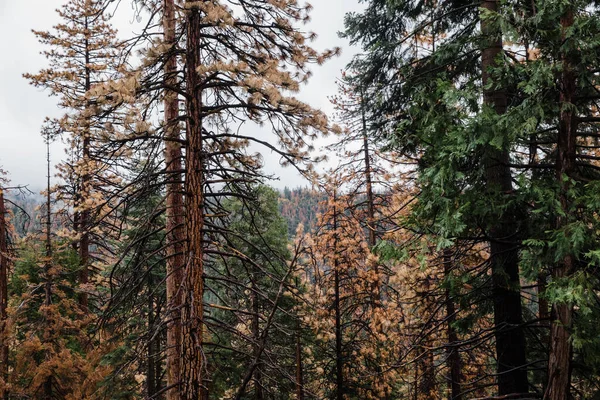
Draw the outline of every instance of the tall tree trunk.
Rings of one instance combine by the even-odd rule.
[[[415,363],[415,367],[421,371],[420,380],[416,383],[420,397],[421,398],[429,399],[434,392],[436,384],[435,375],[435,370],[433,357],[433,353],[430,348],[429,342],[426,337],[422,337],[422,340],[417,347],[417,351],[419,354],[417,363]],[[426,295],[421,295],[421,303],[424,307],[420,310],[423,315],[431,315],[434,311],[429,303]],[[422,293],[426,294],[431,292],[431,279],[428,273],[422,283]],[[431,328],[431,320],[420,327],[423,333]]]
[[[423,353],[420,364],[421,364],[422,372],[421,379],[419,383],[419,393],[424,399],[428,399],[434,397],[435,389],[435,369],[434,364],[433,353],[429,349],[423,348]]]
[[[375,212],[374,197],[372,181],[372,173],[368,139],[366,115],[365,111],[364,98],[365,94],[363,89],[361,95],[361,113],[362,127],[363,149],[365,168],[365,177],[367,201],[367,217],[369,246],[373,247],[376,243],[375,218]]]
[[[374,194],[372,180],[372,171],[369,147],[366,116],[364,100],[365,92],[361,89],[361,113],[362,127],[363,149],[365,168],[364,176],[366,185],[367,209],[368,244],[372,249],[376,243],[375,213]],[[376,262],[374,266],[374,271],[376,275],[376,280],[372,284],[372,289],[374,301],[373,304],[376,308],[381,306],[381,283],[379,280],[379,266]]]
[[[296,400],[305,400],[304,391],[303,364],[302,359],[302,349],[301,332],[300,321],[297,316],[296,325],[296,330],[295,334],[296,338],[296,349],[295,353],[296,363],[296,370],[295,372],[296,380],[295,384],[296,388]],[[296,281],[296,286],[298,286],[298,281]]]
[[[514,216],[506,211],[489,230],[490,242],[490,259],[492,272],[495,334],[499,394],[503,395],[528,392],[524,330],[522,326],[522,307],[521,303],[518,258],[518,249]],[[497,114],[505,114],[507,106],[507,94],[504,88],[488,87],[490,80],[489,71],[503,54],[502,36],[500,31],[482,18],[481,29],[487,44],[482,51],[482,79],[484,104],[493,108]],[[486,177],[489,192],[506,196],[512,192],[512,177],[508,163],[510,158],[508,149],[496,150],[490,146],[486,160]],[[491,12],[498,12],[498,0],[482,0],[481,7]]]
[[[570,182],[564,177],[572,177],[576,167],[576,157],[577,127],[576,115],[572,106],[575,97],[576,81],[573,64],[568,55],[562,54],[562,67],[560,102],[561,107],[557,148],[556,171],[556,177],[560,185],[560,191],[559,196],[564,216],[558,216],[556,222],[557,229],[561,229],[572,221],[571,208],[568,192],[571,186]],[[571,332],[573,313],[573,305],[569,303],[560,302],[552,304],[552,317],[554,321],[551,326],[550,347],[548,370],[548,385],[544,398],[550,400],[564,400],[570,398],[570,391],[572,364],[572,355]],[[573,254],[568,254],[552,269],[552,278],[556,280],[567,277],[575,271],[575,259]],[[566,31],[574,24],[574,15],[572,6],[570,6],[561,18],[562,35],[563,41],[566,40]]]
[[[202,104],[199,77],[196,71],[201,62],[200,52],[201,14],[197,2],[186,0],[187,49],[186,54],[186,86],[187,94],[186,103],[187,119],[186,178],[185,182],[186,196],[185,209],[186,213],[187,255],[183,285],[183,301],[181,313],[181,323],[180,396],[182,400],[207,400],[207,394],[205,385],[206,361],[203,351],[203,336],[204,332],[203,321],[204,270],[203,259],[204,205],[203,139],[201,110]]]
[[[449,400],[462,400],[462,393],[461,385],[462,379],[461,374],[462,370],[461,359],[458,347],[458,336],[453,324],[456,320],[456,310],[449,286],[445,290],[445,303],[446,309],[447,331],[448,342],[447,355],[447,363],[450,374],[449,380],[450,392]],[[446,249],[443,253],[444,274],[447,280],[449,278],[452,270],[452,250]]]
[[[84,204],[84,209],[80,212],[79,225],[81,232],[81,236],[79,246],[80,267],[79,278],[80,289],[79,296],[79,304],[83,311],[89,311],[89,297],[87,291],[87,285],[89,281],[90,246],[89,223],[90,212]],[[82,187],[84,203],[86,198],[89,196],[89,174],[86,170],[83,175],[82,180]],[[83,152],[84,168],[88,168],[86,160],[89,160],[89,134],[86,133],[83,143]]]
[[[181,183],[182,155],[178,122],[179,112],[179,104],[177,92],[168,89],[178,86],[177,75],[176,38],[176,21],[174,0],[164,0],[163,11],[163,22],[164,42],[170,46],[165,65],[164,126],[166,139],[165,146],[165,160],[167,177],[166,194],[166,243],[167,261],[166,270],[167,274],[166,285],[168,311],[166,363],[167,375],[167,387],[174,388],[166,392],[166,400],[179,400],[179,392],[176,388],[180,381],[179,357],[181,350],[181,318],[180,313],[182,301],[182,294],[181,287],[185,262],[183,189]]]
[[[47,172],[46,205],[46,220],[45,233],[46,259],[44,265],[44,278],[45,276],[44,291],[45,297],[44,304],[46,308],[44,312],[45,317],[44,320],[45,329],[51,332],[53,328],[52,325],[52,321],[48,318],[49,308],[52,304],[52,278],[51,274],[53,253],[51,235],[51,228],[52,224],[51,215],[51,195],[50,191],[51,187],[50,154],[50,139],[48,136],[46,145],[47,147]],[[44,400],[53,400],[53,376],[49,375],[43,383],[43,392]],[[46,345],[52,345],[47,342],[46,335],[44,335],[44,340]]]
[[[8,382],[9,364],[8,332],[7,321],[8,317],[7,313],[8,297],[8,280],[9,262],[8,253],[7,232],[6,213],[3,189],[0,187],[0,378],[5,386]],[[0,393],[0,400],[8,400],[9,391],[6,387]]]
[[[334,244],[334,248],[332,250],[334,253],[334,296],[335,324],[335,354],[336,376],[336,400],[343,400],[345,391],[343,370],[344,366],[344,358],[342,344],[342,330],[340,292],[340,280],[338,256],[338,251],[337,246],[339,238],[337,230],[338,229],[337,218],[337,209],[334,205],[333,214]],[[334,202],[337,201],[336,195],[334,193]]]
[[[89,233],[90,227],[90,212],[86,201],[90,196],[90,182],[91,178],[89,170],[90,152],[90,128],[89,117],[85,116],[86,119],[84,128],[82,146],[82,161],[83,170],[81,178],[80,197],[83,208],[79,214],[79,220],[75,222],[80,230],[79,254],[80,260],[80,265],[79,278],[80,290],[78,299],[80,307],[85,311],[89,311],[89,299],[86,287],[89,281],[90,245],[90,237]],[[88,35],[88,15],[85,18],[85,37],[84,41],[85,61],[86,65],[85,70],[85,92],[89,91],[91,87],[90,53]],[[90,106],[86,104],[86,109]]]

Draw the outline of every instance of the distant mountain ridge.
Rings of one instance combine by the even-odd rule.
[[[306,187],[300,187],[291,189],[286,187],[280,192],[279,205],[279,209],[281,214],[286,220],[288,224],[288,233],[289,237],[293,237],[299,224],[303,223],[305,232],[312,231],[316,225],[317,214],[319,213],[320,207],[319,203],[326,199],[326,194]]]

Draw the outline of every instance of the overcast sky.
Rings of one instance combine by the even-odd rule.
[[[32,87],[21,75],[26,72],[35,73],[46,66],[46,59],[39,54],[42,49],[30,29],[48,30],[60,20],[54,10],[64,4],[66,0],[32,0],[24,1],[0,0],[0,50],[4,58],[0,62],[0,167],[7,171],[12,184],[29,185],[32,190],[41,190],[45,181],[45,147],[39,132],[45,116],[59,116],[61,111],[56,108],[56,98],[48,97],[47,92]],[[314,47],[322,49],[338,46],[342,48],[342,55],[321,66],[313,67],[314,74],[308,85],[303,87],[300,98],[330,114],[332,108],[328,98],[336,92],[335,81],[357,50],[349,47],[347,42],[339,38],[337,33],[343,29],[343,19],[345,12],[359,10],[358,0],[313,0],[312,22],[305,28],[319,34]],[[268,154],[264,154],[267,170],[280,176],[281,180],[272,184],[278,187],[307,185],[292,168],[282,168],[277,165],[277,158]],[[122,37],[127,37],[129,33],[141,30],[133,20],[128,0],[123,0],[113,22]],[[60,145],[53,145],[53,165],[64,155]]]

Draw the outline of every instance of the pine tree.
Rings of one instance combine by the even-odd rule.
[[[103,83],[118,69],[120,47],[116,38],[116,31],[111,27],[105,14],[103,2],[96,0],[71,0],[56,11],[63,21],[53,27],[53,31],[33,31],[40,42],[51,48],[42,52],[48,59],[49,67],[36,74],[23,74],[34,86],[48,89],[51,95],[59,97],[58,106],[66,110],[66,114],[61,118],[52,122],[63,135],[68,147],[68,159],[57,167],[66,184],[60,189],[60,198],[73,208],[73,219],[74,245],[78,250],[81,260],[80,277],[81,291],[79,301],[82,309],[89,310],[89,289],[88,285],[92,263],[90,247],[93,243],[97,244],[102,241],[94,233],[94,228],[98,225],[100,208],[103,203],[101,189],[111,177],[107,167],[97,161],[93,154],[93,142],[98,135],[98,125],[102,126],[101,118],[94,106],[86,95],[94,86]]]
[[[123,371],[129,371],[129,374],[121,373],[117,378],[119,382],[112,390],[113,396],[125,391],[130,387],[143,385],[143,389],[135,388],[149,398],[161,398],[165,383],[163,377],[167,365],[163,362],[168,328],[164,327],[165,315],[168,311],[166,300],[166,271],[165,222],[166,215],[162,211],[163,196],[160,185],[156,185],[156,178],[149,174],[142,187],[136,189],[140,196],[130,199],[123,235],[115,246],[120,257],[110,271],[113,293],[110,304],[104,312],[105,330],[114,333],[110,341],[119,343],[119,347],[106,357],[112,360],[111,367]],[[139,159],[138,169],[145,170],[145,165],[153,160],[142,155]]]
[[[316,379],[312,390],[318,397],[379,399],[391,397],[393,389],[395,370],[390,367],[395,349],[397,336],[391,326],[399,322],[397,304],[392,295],[388,296],[383,304],[378,291],[373,289],[381,281],[379,260],[370,250],[368,233],[350,213],[355,199],[354,195],[341,193],[340,186],[335,180],[327,186],[329,197],[318,220],[318,224],[314,234],[308,235],[303,256],[308,276],[306,301],[310,309],[306,311],[307,321],[317,335],[316,358],[317,367],[323,370]],[[385,348],[380,347],[385,342]]]
[[[79,307],[76,297],[78,260],[70,246],[64,241],[58,249],[52,235],[53,217],[50,184],[51,177],[49,143],[48,148],[48,158],[46,200],[44,211],[44,233],[39,237],[29,237],[24,240],[11,282],[12,300],[18,303],[20,307],[12,307],[13,332],[16,350],[10,377],[11,396],[30,398],[51,399],[98,398],[98,387],[109,372],[109,368],[101,365],[102,347],[95,341],[94,349],[86,346],[90,338],[87,334],[89,319]]]
[[[261,184],[248,189],[249,198],[231,198],[224,201],[223,206],[228,213],[226,222],[227,232],[223,238],[222,252],[232,255],[214,264],[207,263],[207,273],[211,282],[209,298],[210,307],[214,309],[206,324],[223,350],[211,353],[211,360],[220,367],[213,378],[213,388],[220,387],[235,398],[267,399],[278,393],[284,394],[292,392],[294,380],[290,378],[293,374],[294,354],[294,342],[289,334],[294,328],[293,310],[295,302],[291,295],[293,262],[288,248],[287,227],[277,208],[277,191]]]
[[[163,32],[165,44],[169,46],[166,55],[164,84],[165,88],[164,104],[165,148],[165,162],[166,170],[169,175],[166,194],[167,270],[167,299],[171,322],[167,328],[167,387],[177,386],[180,380],[179,361],[181,333],[179,321],[180,317],[181,293],[180,288],[185,263],[184,250],[185,231],[183,231],[184,225],[183,190],[181,183],[182,158],[179,123],[179,101],[177,91],[167,89],[179,87],[177,77],[178,69],[176,53],[176,33],[177,21],[175,13],[175,4],[173,0],[165,0],[163,6]],[[168,390],[167,395],[168,400],[179,400],[179,390]]]
[[[232,193],[221,193],[219,186],[224,183],[236,188],[236,196],[243,197],[248,184],[262,179],[260,155],[248,153],[248,144],[255,142],[280,155],[283,162],[293,164],[302,169],[307,169],[309,141],[329,129],[325,115],[291,96],[310,75],[309,64],[323,61],[336,52],[318,53],[306,44],[311,38],[292,26],[306,20],[309,9],[294,2],[273,3],[249,2],[242,10],[220,1],[188,2],[177,22],[177,28],[185,28],[185,73],[181,88],[167,88],[179,92],[185,100],[185,111],[179,118],[186,121],[185,139],[168,139],[184,144],[185,154],[184,178],[185,208],[184,225],[186,229],[184,274],[178,287],[183,296],[181,309],[181,348],[177,361],[182,369],[179,388],[181,398],[204,398],[209,381],[200,376],[202,371],[210,371],[201,356],[206,334],[202,299],[205,293],[207,277],[205,263],[217,257],[217,250],[211,248],[210,243],[219,243],[224,231],[220,223],[223,213],[221,200]],[[157,97],[161,97],[165,87],[163,60],[173,47],[158,40],[150,46],[140,67],[124,74],[123,78],[93,90],[92,99],[99,107],[108,112],[139,102],[150,108]],[[140,129],[115,131],[106,148],[106,159],[118,164],[123,162],[121,156],[114,156],[114,149],[144,147],[156,154],[157,138],[164,139],[165,129],[154,130],[141,112],[130,119],[118,122],[121,127],[131,124],[140,125]],[[273,141],[263,140],[238,130],[245,119],[259,125],[269,123],[274,131]],[[166,171],[155,171],[163,177]],[[165,182],[175,176],[171,172]]]

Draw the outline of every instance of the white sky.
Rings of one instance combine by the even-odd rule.
[[[48,30],[59,21],[56,11],[66,0],[0,0],[0,51],[3,56],[0,66],[0,167],[7,171],[13,185],[29,185],[30,189],[38,192],[45,184],[45,146],[39,131],[45,116],[57,116],[62,113],[56,106],[56,98],[48,97],[48,93],[33,87],[20,75],[26,72],[34,73],[47,66],[45,58],[39,54],[43,48],[30,30]],[[332,110],[328,98],[336,93],[335,81],[357,50],[349,47],[348,43],[336,34],[343,29],[343,19],[346,12],[360,10],[359,0],[313,0],[312,22],[305,28],[318,34],[314,47],[320,50],[337,46],[342,47],[342,55],[321,66],[314,66],[312,80],[302,90],[300,97],[314,107],[319,108],[329,114]],[[278,158],[264,153],[267,171],[280,176],[280,181],[271,183],[276,187],[291,186],[302,186],[308,184],[291,168],[278,167]],[[139,31],[139,25],[132,22],[129,0],[123,0],[113,22],[122,37],[126,37],[131,31]],[[53,146],[52,161],[55,165],[64,154],[59,144]]]

